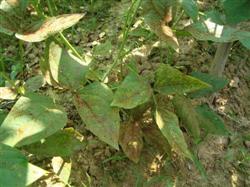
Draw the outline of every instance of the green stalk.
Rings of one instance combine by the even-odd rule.
[[[232,42],[228,42],[230,43],[220,43],[217,48],[215,56],[213,62],[211,70],[211,74],[220,77],[222,77],[224,69],[230,53],[232,45]]]
[[[63,43],[73,52],[76,56],[82,60],[83,60],[82,56],[78,53],[78,51],[74,48],[63,34],[63,33],[60,32],[59,34],[61,38]]]
[[[134,0],[128,12],[125,23],[125,27],[123,29],[123,39],[121,45],[119,46],[118,53],[115,58],[114,61],[110,67],[104,75],[102,79],[103,82],[109,75],[113,69],[114,67],[118,65],[125,55],[124,54],[124,48],[127,41],[129,32],[132,25],[133,21],[140,6],[142,0]]]
[[[18,90],[18,87],[16,86],[14,81],[10,79],[6,73],[4,72],[0,72],[0,76],[1,76],[5,79],[6,79],[9,84],[17,90]]]
[[[62,42],[66,45],[68,49],[70,49],[73,53],[75,55],[82,60],[83,60],[82,56],[78,53],[78,51],[74,48],[63,34],[64,33],[60,32],[59,35],[62,40]],[[56,7],[54,3],[53,4],[51,0],[47,0],[47,2],[50,14],[52,15],[50,16],[55,16],[56,14]]]

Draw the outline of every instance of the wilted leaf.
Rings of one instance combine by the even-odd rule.
[[[64,157],[72,155],[73,152],[78,150],[84,147],[85,144],[79,141],[76,136],[76,132],[72,129],[64,129],[50,136],[44,140],[40,141],[41,142],[34,143],[25,147],[25,150],[33,154],[47,157],[58,156]]]
[[[36,91],[44,85],[45,83],[44,77],[41,75],[37,75],[35,76],[30,78],[25,82],[25,86],[24,86],[27,91],[31,91],[32,92]]]
[[[39,179],[43,176],[49,172],[45,170],[44,170],[41,168],[34,165],[30,163],[28,163],[27,171],[28,171],[26,178],[26,186],[29,186],[30,185]]]
[[[197,114],[195,110],[192,105],[191,101],[183,96],[176,95],[172,100],[176,110],[176,113],[181,120],[183,124],[191,135],[191,137],[192,135],[195,139],[197,143],[200,139],[200,130],[198,118]]]
[[[196,0],[178,0],[180,4],[188,16],[189,16],[195,21],[197,20],[198,14],[198,6]]]
[[[143,146],[142,132],[140,126],[139,122],[135,121],[129,121],[129,122],[122,125],[121,126],[120,131],[120,135],[119,142],[124,152],[128,158],[138,164],[140,157]]]
[[[221,25],[211,21],[211,20],[208,19],[203,22],[200,22],[194,23],[184,29],[186,30],[192,34],[193,36],[194,37],[199,40],[210,40],[216,42],[231,42],[239,40],[242,40],[246,38],[250,38],[250,32],[249,32],[235,28],[229,26]]]
[[[150,85],[141,77],[137,74],[133,72],[130,72],[118,88],[116,92],[115,91],[114,99],[110,105],[115,106],[127,109],[131,109],[144,103],[145,103],[150,100],[152,92]]]
[[[142,6],[144,10],[144,15],[145,21],[149,26],[150,28],[160,39],[164,41],[170,46],[177,51],[179,51],[179,43],[172,30],[167,24],[172,20],[172,7],[175,3],[175,1],[171,0],[165,0],[157,1],[145,0],[142,5]]]
[[[26,33],[22,34],[18,33],[16,35],[17,38],[28,42],[38,42],[42,41],[46,39],[52,35],[56,34],[76,24],[84,15],[82,14],[64,14],[66,15],[62,15],[54,17],[50,17],[44,20],[43,24],[41,25],[39,29],[34,32],[30,33]]]
[[[85,77],[88,71],[88,64],[86,63],[74,56],[69,52],[63,49],[58,45],[54,43],[51,43],[49,53],[49,65],[51,73],[52,76],[55,81],[61,85],[69,88],[76,89],[80,88],[84,85],[86,80]]]
[[[57,84],[56,82],[53,78],[51,74],[49,60],[50,46],[51,42],[50,40],[46,40],[45,45],[46,43],[45,48],[45,53],[44,58],[42,58],[39,62],[40,69],[43,75],[45,80],[49,85],[53,85],[58,86],[58,82]]]
[[[60,157],[54,157],[51,164],[53,168],[53,170],[58,176],[64,184],[68,184],[68,181],[70,177],[72,165],[71,161],[66,161],[64,160]]]
[[[36,142],[53,134],[62,128],[66,125],[67,117],[65,112],[63,108],[53,103],[52,99],[48,97],[35,94],[28,94],[30,95],[20,97],[20,98],[13,107],[5,119],[0,128],[0,142],[12,146],[20,146],[30,144]]]
[[[158,104],[155,115],[156,122],[159,128],[165,137],[168,141],[172,148],[178,153],[185,156],[186,157],[191,159],[192,161],[192,156],[188,149],[184,136],[179,126],[179,124],[177,116],[173,113],[167,110],[164,106],[160,106],[160,105],[164,105],[164,103],[158,103]]]
[[[206,105],[201,105],[196,108],[197,113],[199,114],[200,126],[205,129],[207,133],[209,133],[219,135],[228,135],[229,133],[224,124],[223,120],[213,111]]]
[[[111,89],[106,85],[101,83],[95,82],[81,89],[74,97],[74,103],[82,119],[86,125],[89,130],[97,136],[103,141],[117,149],[119,149],[118,145],[119,133],[120,121],[119,112],[118,108],[111,107],[111,103],[113,99],[113,94]]]
[[[211,85],[209,85],[193,77],[186,75],[182,73],[176,69],[170,66],[165,64],[161,64],[157,70],[156,73],[156,79],[154,87],[155,90],[163,94],[180,94],[187,93],[206,88],[207,88]]]
[[[208,84],[212,86],[195,92],[190,94],[190,95],[192,98],[196,98],[208,95],[218,91],[224,88],[229,82],[226,78],[219,77],[209,74],[198,72],[193,72],[191,75],[196,78],[202,81],[207,83]]]
[[[7,100],[15,100],[17,96],[17,95],[16,91],[9,87],[0,87],[0,99]]]
[[[230,24],[236,24],[242,21],[250,20],[250,1],[248,0],[224,0],[223,3],[224,8],[226,16],[227,23]]]
[[[24,187],[31,184],[32,183],[41,177],[45,174],[45,171],[33,165],[28,163],[28,161],[24,155],[23,155],[17,150],[16,149],[6,145],[0,143],[0,176],[1,186],[17,187]]]

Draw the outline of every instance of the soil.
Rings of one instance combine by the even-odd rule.
[[[69,185],[77,187],[83,186],[100,187],[119,187],[146,186],[153,187],[174,186],[179,187],[183,186],[202,187],[237,187],[250,186],[250,151],[249,142],[244,142],[241,138],[243,134],[250,131],[250,51],[245,48],[236,42],[233,47],[225,69],[225,76],[230,82],[223,90],[217,93],[212,101],[208,100],[215,111],[217,111],[224,120],[227,127],[232,133],[229,137],[215,136],[209,135],[198,145],[194,148],[201,163],[207,173],[207,177],[203,177],[192,162],[181,160],[178,158],[171,160],[169,158],[162,149],[161,145],[152,146],[149,142],[145,141],[140,161],[136,164],[128,159],[124,154],[122,150],[118,151],[103,143],[99,139],[86,129],[75,108],[72,103],[72,96],[58,90],[53,94],[51,94],[54,88],[47,86],[43,88],[42,93],[53,96],[57,100],[64,105],[68,113],[68,127],[73,127],[82,134],[84,138],[87,142],[87,146],[79,151],[74,153],[71,158],[72,166],[72,171],[69,180]],[[187,73],[197,70],[204,72],[208,72],[216,50],[216,45],[209,42],[200,42],[189,37],[180,39],[180,53],[173,55],[173,63]],[[99,42],[103,42],[107,38],[115,39],[120,28],[117,11],[121,14],[121,9],[125,10],[127,6],[125,2],[123,8],[119,2],[110,11],[109,16],[100,22],[95,31],[87,32],[81,30],[81,24],[77,29],[77,35],[68,34],[71,42],[78,46],[79,49],[83,48],[87,54]],[[159,61],[162,60],[159,54],[163,52],[163,61],[168,58],[165,51],[157,47],[150,51],[145,50],[145,48],[138,48],[139,54],[145,54],[140,56],[135,51],[134,55],[143,70],[147,70],[150,74]],[[27,62],[26,70],[23,77],[30,77],[38,73],[38,67],[39,57],[43,52],[44,44],[27,44],[25,47],[25,52],[24,56]],[[32,186],[64,186],[51,176],[47,176]],[[5,43],[5,56],[16,56],[18,48],[15,40],[12,44]],[[48,170],[52,170],[51,159],[35,158],[37,164]],[[111,56],[106,56],[99,65],[103,66],[104,70]],[[1,103],[10,108],[14,103]],[[149,41],[147,45],[152,45]]]

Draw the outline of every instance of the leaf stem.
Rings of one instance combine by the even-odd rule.
[[[71,50],[72,50],[72,51],[76,56],[82,60],[83,60],[82,56],[78,53],[78,51],[74,48],[63,34],[63,33],[60,32],[59,34],[64,44]]]
[[[62,40],[62,41],[67,47],[67,48],[71,50],[74,54],[75,55],[82,60],[83,60],[82,56],[78,53],[78,51],[74,48],[63,34],[64,33],[60,32],[59,35]],[[47,0],[47,2],[50,14],[52,15],[50,16],[55,16],[56,14],[56,5],[54,3],[53,4],[51,0]]]

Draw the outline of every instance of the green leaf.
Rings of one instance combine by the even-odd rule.
[[[122,107],[120,108],[130,109],[135,108],[135,107],[145,103],[150,100],[152,92],[150,85],[141,77],[135,73],[134,72],[130,72],[118,88],[116,92],[115,91],[114,99],[111,104],[113,106]]]
[[[8,186],[15,187],[19,186],[21,187],[25,187],[26,182],[27,170],[28,161],[24,155],[23,155],[17,150],[13,148],[6,145],[0,143],[0,177],[1,185],[4,186]]]
[[[223,14],[217,10],[210,10],[212,11],[208,11],[204,12],[204,16],[206,20],[210,20],[215,23],[222,25],[226,24],[225,23],[225,19]]]
[[[248,0],[224,0],[223,3],[224,8],[226,16],[227,23],[230,24],[236,24],[240,22],[250,20],[250,1]]]
[[[198,22],[194,23],[189,26],[185,28],[185,30],[191,33],[193,37],[194,37],[199,40],[208,40],[216,42],[221,42],[219,43],[226,42],[231,42],[241,40],[243,40],[247,38],[250,38],[250,32],[238,29],[239,28],[234,28],[229,26],[221,25],[211,21],[211,20],[208,19],[203,22]]]
[[[196,110],[199,115],[200,125],[207,133],[209,133],[217,135],[229,135],[229,132],[226,128],[222,119],[213,111],[206,105],[201,105],[196,107]]]
[[[188,95],[192,98],[197,98],[209,95],[222,89],[230,82],[225,78],[219,77],[205,73],[197,72],[192,72],[192,74],[191,75],[196,78],[211,85],[213,87],[206,88],[195,92]]]
[[[82,61],[76,57],[74,56],[69,52],[63,49],[58,45],[54,43],[51,43],[49,51],[49,63],[51,74],[54,80],[61,85],[72,89],[78,89],[82,87],[85,83],[86,82],[86,78],[85,77],[88,71],[88,64]]]
[[[111,89],[106,85],[101,83],[95,82],[81,89],[74,97],[74,103],[82,119],[86,125],[89,130],[97,136],[103,141],[117,149],[119,149],[118,145],[119,133],[120,121],[119,112],[118,108],[111,107],[111,103],[113,99],[113,94]]]
[[[193,107],[191,101],[183,96],[176,95],[173,99],[172,101],[174,106],[176,110],[176,113],[181,120],[183,124],[191,135],[192,136],[194,137],[196,142],[198,142],[200,139],[200,131],[199,122],[198,118],[197,113]]]
[[[22,34],[18,33],[16,35],[17,38],[28,42],[38,42],[42,41],[46,39],[52,35],[56,34],[76,24],[84,15],[82,14],[65,14],[59,16],[46,18],[40,28],[34,32],[30,32],[26,34]]]
[[[67,117],[65,112],[63,108],[53,103],[52,99],[46,96],[42,96],[37,94],[28,94],[30,95],[20,97],[20,98],[13,107],[8,115],[5,119],[0,128],[0,142],[12,146],[21,146],[29,144],[36,142],[53,134],[65,126],[67,121]]]
[[[36,91],[40,88],[45,84],[45,80],[43,76],[41,75],[37,75],[35,76],[30,78],[25,82],[25,86],[24,86],[26,91],[30,91],[32,92]]]
[[[45,174],[45,171],[33,165],[28,163],[28,161],[25,156],[20,153],[22,152],[20,152],[14,148],[11,147],[0,143],[0,176],[1,186],[16,187],[24,187],[31,184],[32,183],[41,177]]]
[[[184,10],[188,16],[190,16],[193,20],[197,20],[198,14],[198,6],[196,0],[178,0]]]
[[[249,38],[245,38],[240,40],[240,41],[242,44],[243,45],[247,48],[250,49],[250,36]]]
[[[193,77],[186,75],[182,73],[176,69],[170,66],[165,64],[161,64],[159,68],[157,69],[156,74],[156,79],[154,87],[155,90],[163,94],[181,94],[195,91],[210,87],[211,86],[206,83],[201,81]]]
[[[156,122],[159,128],[165,137],[168,141],[172,148],[178,153],[185,156],[186,157],[191,159],[192,161],[192,156],[188,149],[184,136],[179,126],[179,124],[177,116],[173,113],[167,110],[164,106],[159,106],[158,104],[157,109],[155,115]]]
[[[78,150],[84,147],[85,144],[79,141],[76,137],[77,132],[76,132],[72,129],[64,129],[50,136],[44,140],[40,141],[41,142],[34,143],[23,148],[27,151],[33,154],[42,156],[47,157],[59,156],[64,157],[72,155],[73,152]]]
[[[1,109],[0,110],[0,127],[2,123],[8,114],[8,113]]]
[[[112,44],[109,40],[107,41],[106,42],[99,45],[95,46],[93,50],[93,54],[99,56],[97,55],[104,56],[111,54],[112,48]]]

